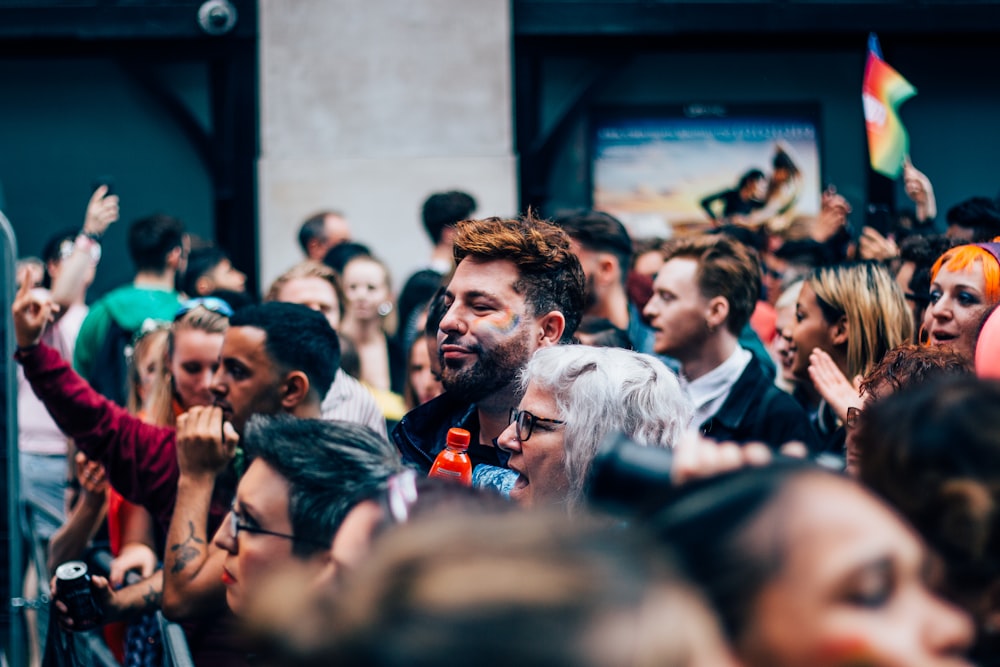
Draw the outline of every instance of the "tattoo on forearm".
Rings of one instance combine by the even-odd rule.
[[[201,549],[191,544],[205,544],[205,541],[199,538],[195,534],[195,529],[192,521],[188,521],[190,534],[183,542],[175,544],[170,547],[171,551],[175,553],[175,560],[171,570],[171,574],[176,574],[182,571],[186,566],[189,563],[201,554]]]
[[[147,609],[156,608],[161,607],[162,592],[156,590],[151,583],[149,586],[148,592],[142,596],[144,602]]]

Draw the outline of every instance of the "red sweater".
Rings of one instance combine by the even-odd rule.
[[[15,357],[22,365],[26,378],[57,424],[91,460],[98,461],[104,465],[111,485],[126,499],[147,509],[160,523],[164,530],[168,529],[176,498],[179,473],[176,452],[176,433],[174,428],[153,426],[145,423],[91,388],[55,350],[43,344],[16,352]]]
[[[164,531],[168,531],[176,499],[179,474],[176,451],[176,432],[174,428],[153,426],[137,418],[90,387],[53,348],[41,344],[16,352],[15,357],[22,366],[27,380],[56,423],[88,457],[104,464],[111,486],[127,500],[144,507],[159,521]],[[233,640],[230,614],[223,614],[195,624],[184,624],[196,664],[229,665],[246,665],[242,653]],[[231,484],[217,483],[209,515],[208,536],[212,536],[226,514],[233,495]]]

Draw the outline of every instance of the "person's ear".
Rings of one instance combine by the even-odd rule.
[[[601,254],[598,259],[596,268],[596,272],[598,279],[598,283],[604,285],[610,284],[619,281],[620,275],[619,274],[617,261],[607,254]]]
[[[283,382],[280,391],[280,401],[282,406],[286,411],[291,412],[297,407],[306,401],[310,389],[310,385],[308,377],[303,371],[296,370],[288,373]]]
[[[214,291],[215,287],[215,282],[207,275],[198,278],[195,283],[195,290],[196,294],[188,295],[189,297],[202,296],[207,295]]]
[[[556,311],[552,311],[538,319],[539,347],[542,347],[559,344],[566,327],[566,321],[565,316],[562,312]]]
[[[730,309],[730,305],[727,298],[720,296],[716,296],[709,300],[707,309],[706,322],[710,330],[714,331],[724,324],[729,317]]]
[[[849,325],[846,315],[841,315],[836,322],[830,328],[830,338],[833,345],[837,346],[846,345],[849,334]]]
[[[183,249],[181,246],[177,246],[170,251],[167,256],[167,266],[173,269],[179,269],[183,255]]]

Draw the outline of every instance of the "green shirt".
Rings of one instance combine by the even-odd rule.
[[[134,286],[129,284],[111,291],[92,305],[88,315],[81,326],[74,353],[74,366],[81,376],[89,380],[92,372],[95,359],[109,330],[111,321],[115,321],[124,329],[131,331],[138,329],[146,318],[168,321],[173,321],[180,302],[180,296],[176,291]]]

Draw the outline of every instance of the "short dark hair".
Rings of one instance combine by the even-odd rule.
[[[737,190],[741,190],[751,183],[757,181],[767,178],[762,170],[754,168],[749,170],[742,175],[738,182]]]
[[[682,238],[664,245],[664,253],[666,261],[676,258],[694,259],[698,264],[695,277],[700,291],[705,298],[724,297],[729,303],[729,314],[725,324],[731,333],[738,335],[749,321],[761,292],[761,271],[759,257],[754,250],[724,235],[704,235],[696,237]]]
[[[963,201],[948,210],[946,217],[948,225],[956,225],[973,231],[972,243],[990,242],[995,237],[1000,235],[1000,208],[995,201],[989,198],[978,196]]]
[[[289,516],[294,536],[306,538],[293,542],[293,553],[302,558],[329,547],[346,514],[359,502],[375,496],[387,486],[389,478],[403,469],[401,459],[396,447],[367,427],[349,422],[295,418],[287,415],[254,415],[248,423],[241,442],[249,459],[260,459],[284,478],[289,484]]]
[[[633,248],[632,241],[624,225],[615,217],[605,212],[586,209],[576,211],[556,216],[552,222],[560,227],[573,239],[587,250],[612,254],[618,262],[624,282],[631,264]]]
[[[962,244],[962,241],[942,235],[928,235],[914,234],[906,238],[899,246],[900,258],[902,262],[912,262],[915,266],[913,274],[907,288],[923,304],[928,304],[931,280],[931,268],[939,257],[952,248]]]
[[[477,201],[470,195],[461,191],[450,191],[431,194],[425,201],[422,208],[422,216],[423,226],[432,240],[436,244],[440,242],[445,228],[456,224],[460,221],[470,218],[477,208]]]
[[[308,247],[309,242],[315,239],[320,239],[325,240],[325,221],[328,216],[333,216],[343,218],[343,214],[337,211],[329,210],[325,210],[316,213],[305,220],[300,227],[298,238],[302,250],[306,255],[309,252]]]
[[[456,265],[468,256],[483,261],[505,260],[513,262],[517,266],[520,276],[513,286],[517,294],[523,294],[534,315],[541,316],[553,311],[562,312],[566,323],[561,342],[571,342],[581,319],[584,307],[585,280],[581,264],[571,249],[569,237],[563,230],[547,221],[536,218],[530,210],[525,216],[515,219],[491,218],[463,221],[458,224],[454,250]]]
[[[254,327],[266,332],[265,348],[272,361],[287,371],[296,370],[304,372],[309,380],[311,390],[316,390],[321,401],[329,390],[340,362],[340,344],[337,334],[323,315],[302,305],[280,302],[266,302],[245,307],[235,312],[230,321],[230,327]]]
[[[128,250],[137,271],[163,272],[166,268],[167,256],[176,248],[182,247],[185,233],[184,226],[178,219],[162,214],[155,214],[132,222],[128,232]]]
[[[330,248],[327,252],[323,259],[323,263],[334,271],[338,276],[342,276],[344,269],[349,262],[359,256],[372,257],[372,252],[368,246],[354,241],[345,241]]]
[[[199,279],[212,271],[222,262],[229,259],[226,253],[213,244],[192,249],[188,255],[187,266],[180,283],[181,291],[190,296],[196,296],[196,286]]]

